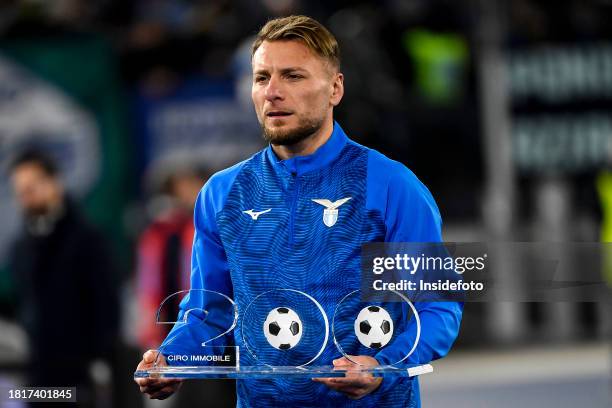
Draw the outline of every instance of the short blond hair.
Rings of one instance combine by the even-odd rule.
[[[252,48],[251,58],[264,41],[271,41],[294,40],[300,41],[306,45],[309,49],[317,55],[325,59],[336,69],[340,70],[340,52],[338,42],[331,32],[316,20],[310,17],[302,15],[292,15],[287,17],[277,18],[269,21],[262,27],[253,43]]]

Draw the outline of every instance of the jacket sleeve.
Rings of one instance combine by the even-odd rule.
[[[385,242],[441,242],[441,218],[434,200],[427,188],[402,164],[391,173],[387,190],[384,214],[386,229]],[[404,362],[411,364],[426,364],[447,354],[456,338],[459,330],[463,307],[463,303],[453,302],[417,302],[415,306],[419,314],[421,325],[420,339],[414,353]],[[394,342],[381,350],[375,357],[381,365],[392,364],[402,359],[413,346],[416,333],[416,320],[412,319],[405,331],[397,336]],[[383,392],[395,382],[386,378],[381,385]]]
[[[225,311],[230,311],[222,301],[222,297],[205,292],[199,289],[218,292],[232,298],[232,287],[226,254],[219,235],[216,220],[220,192],[214,190],[212,178],[203,188],[196,201],[194,212],[194,223],[195,229],[192,253],[190,286],[192,290],[181,302],[176,323],[160,347],[161,352],[165,355],[176,354],[194,354],[201,350],[202,343],[220,334],[229,328],[233,320],[233,316]],[[228,341],[229,336],[223,340]]]

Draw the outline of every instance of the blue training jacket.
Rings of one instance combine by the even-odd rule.
[[[348,293],[360,287],[361,245],[370,242],[441,242],[441,218],[434,200],[427,189],[408,168],[376,151],[360,145],[349,139],[338,124],[334,123],[333,133],[327,142],[311,155],[279,160],[270,146],[250,158],[212,176],[200,192],[195,207],[195,234],[192,259],[191,287],[221,292],[234,299],[240,310],[258,295],[271,289],[288,288],[304,291],[319,301],[330,319],[338,302]],[[302,406],[385,407],[420,407],[418,380],[414,379],[386,377],[378,389],[361,399],[354,400],[309,379],[237,380],[238,407],[298,407]],[[442,357],[448,352],[458,333],[463,304],[451,302],[416,303],[422,325],[421,340],[409,363],[426,363]],[[415,328],[409,323],[407,329],[374,357],[383,365],[399,361],[412,346]],[[197,350],[201,342],[174,327],[161,347],[165,355]],[[312,199],[328,199],[333,202],[348,197],[352,197],[338,208],[337,222],[330,228],[323,221],[323,207]],[[325,350],[312,365],[328,365],[341,355],[330,340]],[[179,321],[189,309],[205,308],[201,297],[190,296],[181,303]],[[272,209],[255,219],[244,211],[252,209],[257,212]],[[234,331],[235,345],[243,346],[240,329]],[[199,318],[193,312],[189,318]]]

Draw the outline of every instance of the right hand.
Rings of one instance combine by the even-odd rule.
[[[154,378],[150,377],[148,378],[138,378],[134,381],[140,386],[140,392],[144,393],[151,399],[158,399],[162,400],[169,397],[181,387],[183,380],[177,379]],[[156,366],[167,366],[165,357],[156,350],[149,350],[144,353],[142,361],[137,365],[137,370],[142,370],[152,368],[158,355],[160,355]]]

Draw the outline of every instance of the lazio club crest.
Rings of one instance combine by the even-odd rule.
[[[323,222],[327,227],[331,227],[337,223],[339,211],[338,208],[351,199],[353,197],[348,197],[332,202],[327,199],[312,199],[312,201],[325,207],[323,214]]]

